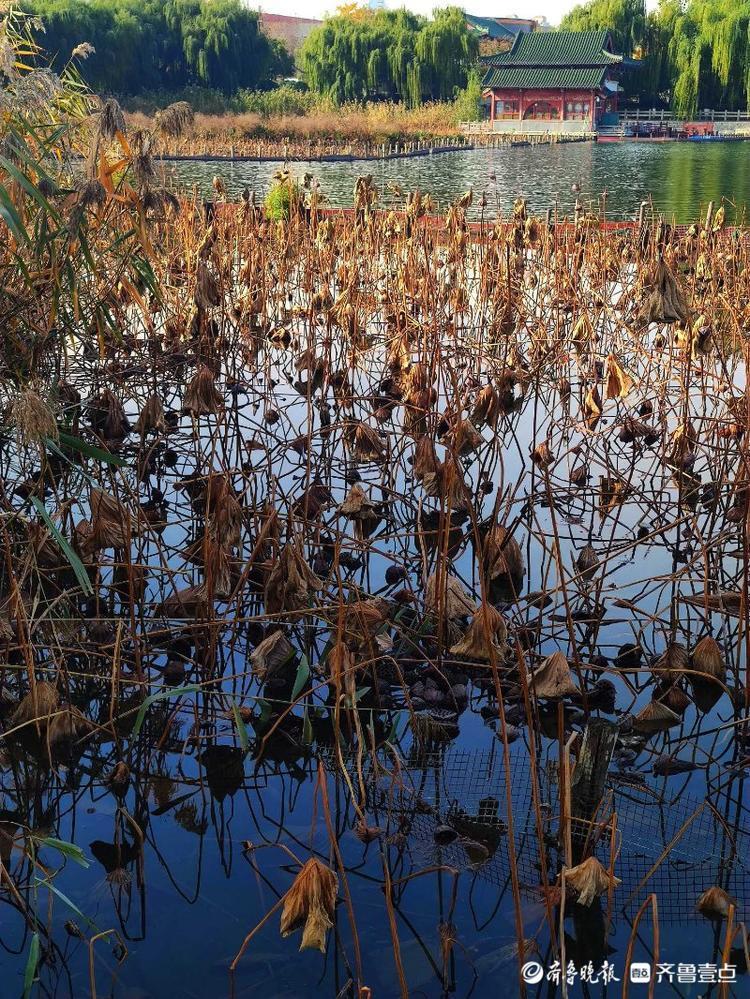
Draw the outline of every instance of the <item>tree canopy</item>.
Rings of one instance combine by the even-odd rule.
[[[670,102],[679,115],[693,117],[702,107],[744,109],[750,100],[750,0],[662,0],[657,10],[647,14],[642,0],[593,0],[574,8],[563,20],[561,27],[571,30],[606,28],[611,31],[615,47],[627,55],[636,54],[643,60],[643,68],[629,80],[630,88],[640,92],[644,101],[659,95]]]
[[[348,5],[311,32],[302,46],[300,60],[311,89],[339,103],[370,98],[384,98],[403,101],[413,106],[426,99],[443,100],[452,98],[458,89],[464,88],[478,53],[476,38],[468,31],[462,10],[455,7],[436,10],[431,21],[403,10],[374,10]]]
[[[36,40],[52,58],[54,68],[60,69],[79,45],[87,42],[94,50],[81,64],[80,70],[87,83],[98,91],[127,95],[147,90],[170,89],[199,84],[230,94],[241,87],[254,88],[292,69],[292,59],[278,43],[266,37],[260,30],[257,13],[244,7],[239,0],[21,0],[22,9],[41,17],[42,28],[36,32]]]
[[[615,51],[631,56],[641,47],[644,38],[647,18],[644,0],[593,0],[589,3],[576,6],[563,18],[561,29],[578,31],[607,29],[611,34]]]

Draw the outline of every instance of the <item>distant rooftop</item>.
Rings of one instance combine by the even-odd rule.
[[[468,27],[481,37],[493,40],[506,40],[510,42],[519,34],[535,31],[539,26],[537,20],[511,17],[482,17],[466,13],[465,16]]]
[[[313,29],[322,24],[321,20],[304,17],[300,17],[269,13],[262,11],[260,15],[260,22],[262,29],[269,37],[277,39],[283,43],[292,54],[296,52]]]

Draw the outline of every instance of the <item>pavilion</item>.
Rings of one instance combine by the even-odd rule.
[[[619,81],[623,67],[633,63],[614,53],[609,32],[603,30],[578,32],[562,31],[519,33],[508,51],[484,57],[482,61],[486,71],[482,82],[483,98],[489,105],[489,116],[494,131],[582,133],[593,132],[602,125],[616,121],[620,88]]]

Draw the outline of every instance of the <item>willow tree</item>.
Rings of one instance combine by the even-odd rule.
[[[258,14],[244,6],[239,0],[171,0],[164,6],[167,25],[180,32],[185,59],[189,70],[199,83],[230,93],[244,87],[251,88],[278,72],[289,71],[292,65],[274,66],[279,51],[260,30]]]
[[[370,98],[387,98],[415,105],[426,99],[450,99],[464,86],[477,55],[477,41],[468,31],[463,14],[455,7],[436,12],[432,21],[405,11],[377,11],[348,7],[327,20],[307,37],[300,53],[300,61],[311,89],[339,103]]]
[[[574,7],[562,20],[560,27],[565,30],[578,31],[606,29],[610,32],[615,50],[630,56],[641,52],[645,41],[647,20],[645,0],[591,0],[591,2]]]
[[[675,18],[669,49],[674,71],[673,105],[680,115],[692,116],[704,107],[736,109],[749,106],[750,98],[750,2],[740,3],[728,0],[694,0]]]
[[[465,18],[462,11],[455,7],[435,11],[434,19],[423,26],[416,39],[415,61],[420,67],[422,89],[427,91],[434,99],[450,100],[458,90],[466,86],[469,71],[476,60],[477,52],[477,42],[475,36],[467,31]]]
[[[66,65],[72,51],[85,41],[89,55],[79,68],[86,83],[101,91],[122,95],[147,90],[172,89],[198,83],[230,93],[241,87],[252,87],[292,70],[293,60],[260,31],[257,14],[243,6],[240,0],[58,0],[18,0],[26,13],[38,15],[41,25],[34,30],[34,40],[47,54],[54,70]]]

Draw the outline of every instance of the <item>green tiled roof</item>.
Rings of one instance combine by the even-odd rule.
[[[504,39],[510,40],[515,38],[517,34],[493,18],[465,14],[465,19],[470,28],[479,33],[493,40]]]
[[[527,66],[604,67],[622,61],[622,56],[604,50],[610,36],[606,30],[576,32],[566,31],[532,32],[517,35],[512,47],[508,52],[485,58],[485,62],[497,67],[512,66]]]
[[[509,66],[489,68],[482,82],[483,88],[523,89],[567,89],[594,90],[601,86],[606,67],[565,67],[561,66],[541,67]]]

